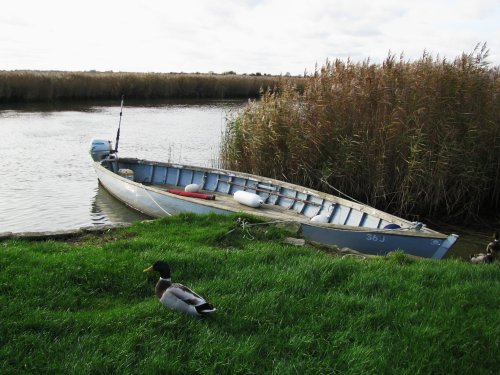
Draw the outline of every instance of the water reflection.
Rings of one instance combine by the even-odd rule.
[[[16,103],[0,103],[0,117],[7,113],[17,114],[17,112],[26,113],[39,113],[64,112],[70,111],[91,113],[115,107],[120,108],[120,100],[95,100],[59,101],[55,100],[50,102]],[[246,101],[236,100],[213,100],[185,99],[181,100],[175,99],[129,99],[125,98],[125,109],[130,108],[151,108],[180,107],[189,108],[193,107],[206,108],[220,108],[225,106],[229,108],[240,108]]]
[[[150,217],[130,208],[115,198],[100,184],[98,184],[95,197],[91,207],[90,216],[92,224],[97,225],[108,224],[131,223],[135,221],[152,219]]]

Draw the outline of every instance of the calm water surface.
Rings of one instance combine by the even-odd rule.
[[[0,145],[0,232],[32,232],[74,229],[86,226],[135,221],[144,217],[116,201],[99,186],[88,151],[91,138],[98,137],[115,141],[120,111],[119,102],[111,105],[74,104],[70,106],[28,106],[7,109],[0,107],[0,131],[2,138]],[[226,101],[222,102],[157,103],[153,104],[124,103],[119,146],[120,155],[155,160],[179,162],[204,166],[217,166],[217,157],[221,135],[225,128],[226,118],[243,107],[243,102]]]

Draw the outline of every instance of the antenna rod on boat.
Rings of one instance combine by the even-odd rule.
[[[120,133],[121,124],[122,114],[124,100],[124,96],[122,93],[121,106],[120,111],[119,126],[117,132],[116,140],[115,144],[115,148],[114,153],[116,153],[118,152],[118,148]]]

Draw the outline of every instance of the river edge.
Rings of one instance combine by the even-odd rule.
[[[50,239],[62,240],[76,237],[88,234],[99,234],[113,230],[129,227],[133,225],[133,223],[116,223],[112,224],[106,224],[94,226],[87,226],[75,229],[52,231],[48,231],[32,232],[28,231],[24,232],[0,232],[0,241],[15,239],[38,240],[52,240]]]
[[[151,218],[127,223],[122,222],[90,226],[84,226],[79,228],[64,230],[48,231],[0,232],[0,241],[13,240],[20,239],[32,241],[57,240],[68,240],[89,234],[94,234],[98,235],[123,228],[131,227],[136,223],[152,222],[160,219]],[[482,252],[489,241],[486,230],[478,231],[457,231],[455,226],[453,232],[458,232],[459,238],[457,242],[448,254],[442,259],[458,259],[468,261],[470,255]],[[340,255],[352,254],[369,258],[375,256],[362,253],[355,250],[345,248],[341,249],[335,246],[331,246],[309,241],[305,242],[311,245],[324,250],[329,253]],[[290,243],[295,242],[291,237]],[[416,259],[423,259],[425,258],[413,257]],[[447,229],[446,233],[450,232]]]

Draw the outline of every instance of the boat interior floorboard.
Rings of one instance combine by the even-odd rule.
[[[248,213],[253,215],[270,217],[279,220],[300,222],[308,220],[302,215],[301,215],[292,209],[287,209],[280,206],[269,204],[265,204],[258,208],[255,208],[243,205],[235,200],[232,195],[210,191],[201,190],[200,193],[215,195],[215,200],[202,200],[205,205],[226,209]],[[184,190],[178,186],[168,185],[153,185],[154,188],[164,191],[168,189]],[[184,199],[195,202],[200,203],[200,198],[181,197]]]

